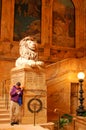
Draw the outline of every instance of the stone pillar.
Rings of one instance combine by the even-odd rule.
[[[23,65],[25,66],[17,67],[13,68],[11,71],[11,85],[12,85],[19,81],[24,86],[23,103],[23,111],[21,119],[22,124],[33,124],[37,123],[35,124],[46,123],[47,121],[47,91],[46,82],[45,71],[44,69],[40,67],[41,68],[37,67],[31,68],[31,67],[27,65]]]

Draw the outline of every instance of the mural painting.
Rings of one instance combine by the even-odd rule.
[[[40,35],[41,29],[41,21],[40,23],[41,19],[41,0],[15,0],[14,17],[14,35],[13,40],[16,41],[20,40],[25,37],[29,35],[30,36],[34,36],[39,44],[40,43],[41,43],[40,37],[41,33]]]
[[[75,37],[75,9],[73,4],[71,0],[54,0],[53,7],[53,30],[52,45],[60,46],[65,47],[70,47],[74,48],[75,46],[75,39],[74,41]]]
[[[0,35],[1,33],[1,20],[2,8],[2,0],[0,0]]]

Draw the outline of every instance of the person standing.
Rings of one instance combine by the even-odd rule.
[[[21,123],[20,122],[21,110],[22,100],[23,92],[23,88],[21,88],[21,84],[22,83],[18,82],[14,85],[13,85],[10,91],[10,101],[11,99],[10,106],[10,119],[11,123],[10,121],[11,125],[12,125]]]

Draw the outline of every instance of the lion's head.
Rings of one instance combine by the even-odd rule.
[[[37,47],[37,43],[35,39],[33,37],[29,36],[27,37],[26,37],[20,41],[20,56],[16,61],[15,65],[17,66],[15,67],[23,65],[28,65],[32,67],[39,66],[44,67],[44,62],[40,61],[38,61],[38,56]]]
[[[23,58],[30,60],[31,59],[32,60],[36,60],[38,56],[37,49],[37,43],[35,39],[33,37],[29,36],[27,37],[26,37],[20,41],[20,56]]]

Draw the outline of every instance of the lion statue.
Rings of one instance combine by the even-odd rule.
[[[35,39],[33,37],[29,36],[27,37],[26,37],[20,41],[20,45],[19,43],[20,47],[19,50],[20,56],[16,61],[15,66],[17,67],[22,65],[26,65],[26,64],[32,67],[38,66],[42,66],[43,67],[44,66],[44,62],[40,61],[38,61],[38,53],[37,48],[38,50],[37,45],[37,43]]]

